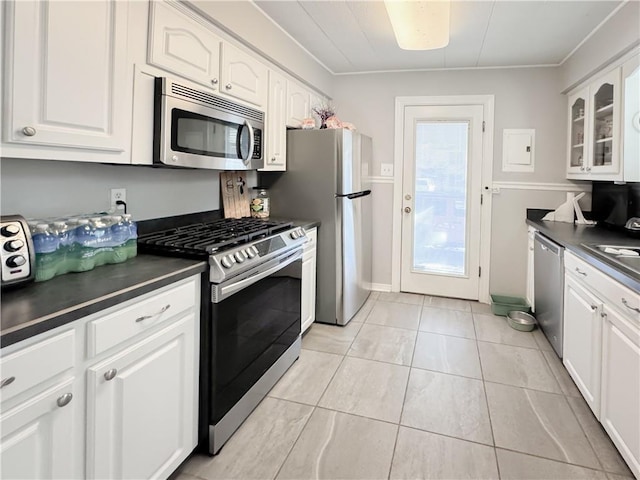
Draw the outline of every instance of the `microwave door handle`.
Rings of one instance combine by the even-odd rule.
[[[253,127],[249,124],[247,120],[246,121],[245,119],[244,124],[247,128],[249,132],[249,146],[247,156],[247,158],[242,158],[244,165],[248,165],[251,159],[253,154],[254,144],[254,132]],[[240,143],[240,137],[239,135],[238,140]]]

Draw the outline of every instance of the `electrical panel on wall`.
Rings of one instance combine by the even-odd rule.
[[[505,172],[534,172],[534,159],[535,129],[503,129],[503,149],[502,170]]]

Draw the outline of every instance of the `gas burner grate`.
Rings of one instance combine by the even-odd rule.
[[[172,228],[143,235],[138,238],[138,247],[144,252],[175,255],[202,256],[209,255],[239,245],[283,231],[292,227],[292,222],[263,219],[245,218],[235,219],[229,218],[206,223],[198,223],[180,227]]]

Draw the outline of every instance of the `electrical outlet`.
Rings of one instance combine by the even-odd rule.
[[[120,201],[126,202],[126,188],[112,188],[110,191],[110,208],[117,211],[120,210],[124,211],[124,206],[119,205],[115,202]]]
[[[381,166],[381,176],[393,176],[393,164],[389,163],[382,163]]]

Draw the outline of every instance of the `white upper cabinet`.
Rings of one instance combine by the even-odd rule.
[[[148,55],[148,63],[206,86],[217,90],[219,85],[220,59],[220,51],[222,40],[200,22],[194,14],[189,14],[162,1],[155,1],[151,3],[150,20],[150,37]]]
[[[299,84],[290,80],[287,83],[287,111],[286,126],[294,128],[300,128],[303,120],[311,116],[310,105],[310,94],[308,90]]]
[[[253,57],[228,43],[224,43],[222,47],[221,74],[221,86],[220,90],[226,94],[248,102],[261,107],[265,107],[267,98],[268,72],[267,67]]]
[[[276,171],[284,171],[286,168],[286,78],[272,70],[269,73],[269,82],[268,105],[266,116],[266,149],[264,157],[264,166],[263,170]]]
[[[585,88],[569,97],[569,126],[567,179],[616,180],[622,180],[622,174],[620,158],[621,95],[620,81],[621,69],[618,67],[593,81]]]
[[[624,100],[623,111],[623,145],[622,149],[623,165],[623,180],[629,182],[640,182],[640,53],[636,53],[633,57],[625,62],[622,68],[623,80],[623,96]]]
[[[121,155],[127,148],[130,131],[130,118],[131,86],[127,81],[127,2],[103,1],[96,0],[91,2],[19,1],[6,3],[7,46],[4,113],[5,122],[3,136],[4,155],[41,158],[55,158],[60,156],[61,147],[67,151],[78,149],[110,153],[112,157],[100,159],[114,163],[129,163],[128,155]],[[50,156],[45,149],[24,149],[24,145],[31,146],[57,147]],[[92,160],[91,156],[80,153],[77,159]]]

